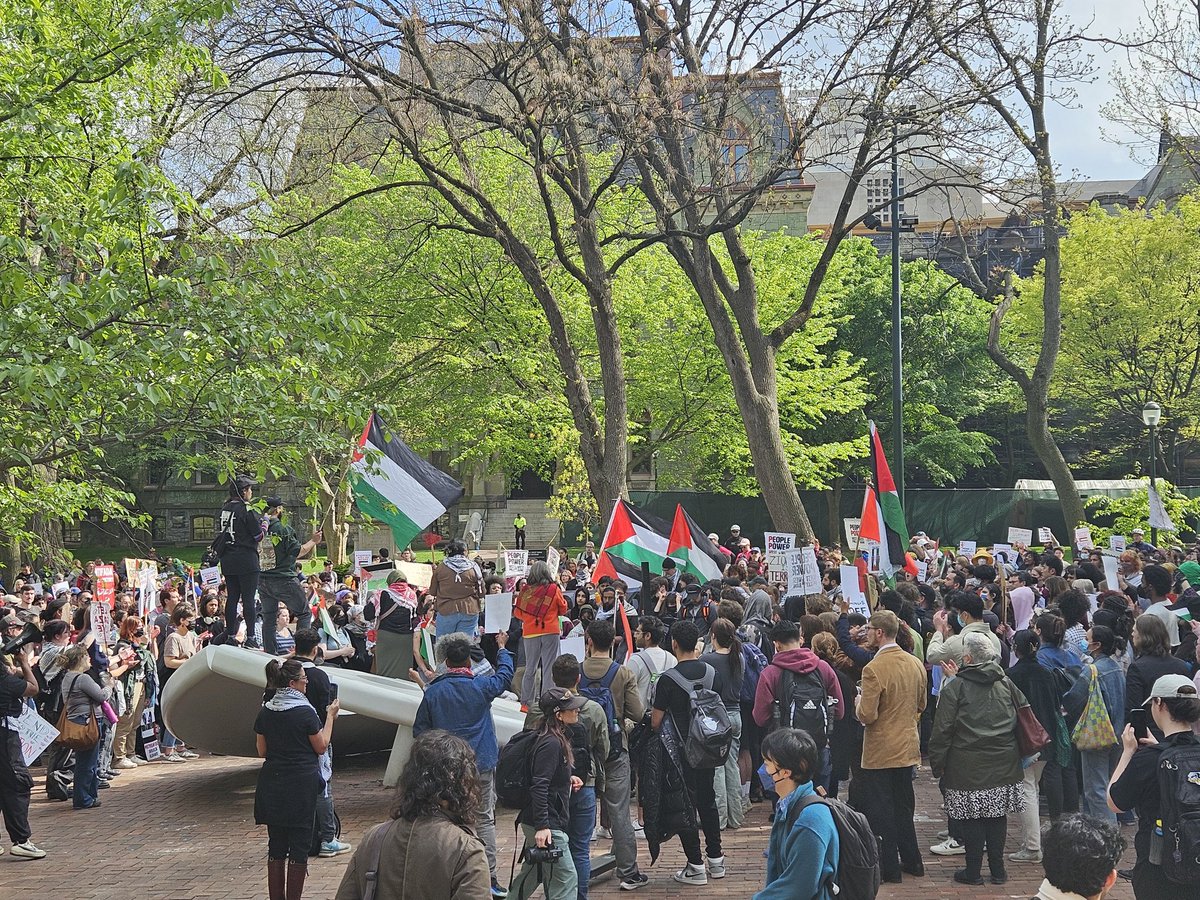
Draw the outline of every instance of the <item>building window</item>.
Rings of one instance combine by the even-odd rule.
[[[170,466],[168,462],[161,460],[154,460],[147,463],[146,486],[158,487],[163,485],[166,481],[170,474]]]
[[[722,135],[721,157],[728,176],[734,182],[743,182],[749,180],[750,174],[750,136],[746,128],[736,121],[732,121],[725,128]]]
[[[215,534],[215,518],[212,516],[194,516],[192,519],[192,541],[196,543],[207,543],[211,542]]]
[[[890,223],[891,209],[890,201],[892,197],[891,188],[891,176],[868,177],[865,182],[867,208],[873,210],[878,209],[878,215],[882,222]],[[899,192],[902,197],[905,192],[905,179],[902,174],[899,179]],[[899,214],[903,217],[906,213],[905,203],[903,199],[899,204]]]
[[[79,523],[64,523],[63,528],[63,540],[65,544],[78,545],[82,542],[81,527]]]

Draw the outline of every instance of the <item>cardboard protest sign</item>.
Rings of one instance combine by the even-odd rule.
[[[508,630],[512,618],[513,600],[513,593],[500,593],[498,594],[489,594],[484,597],[484,634],[493,634]]]
[[[548,546],[547,550],[546,561],[552,573],[557,576],[561,565],[561,557],[557,549],[552,546]]]
[[[56,597],[56,598],[61,594],[69,593],[70,585],[66,580],[52,584],[51,591],[52,595]]]
[[[1043,545],[1057,543],[1050,528],[1046,527],[1038,527],[1038,536],[1039,542]]]
[[[528,555],[528,550],[504,550],[504,575],[507,577],[521,577],[527,575],[529,570]]]
[[[791,549],[785,553],[785,565],[788,576],[787,591],[789,595],[804,595],[820,593],[822,589],[821,579],[814,548],[809,545]]]
[[[112,608],[115,603],[115,594],[116,584],[115,567],[111,565],[96,565],[94,569],[94,596],[96,600],[103,603]]]
[[[787,576],[785,554],[795,546],[795,534],[766,532],[764,536],[765,559],[768,566],[768,577],[770,582],[783,586],[787,584]]]
[[[9,722],[15,725],[21,744],[22,755],[26,766],[31,766],[34,762],[59,736],[59,731],[27,704],[23,704],[20,717],[10,717]]]
[[[927,582],[928,578],[928,571],[929,565],[927,561],[917,560],[914,563],[917,569],[917,578],[918,582]]]
[[[1013,564],[1016,559],[1016,553],[1010,544],[998,543],[992,546],[992,553],[995,560],[1005,564]]]
[[[1110,535],[1109,540],[1109,548],[1114,551],[1120,552],[1125,550],[1127,545],[1126,537],[1122,535]]]
[[[962,540],[959,542],[958,551],[959,555],[967,556],[968,558],[973,557],[977,549],[977,542],[973,540]]]
[[[113,622],[110,608],[107,604],[94,600],[90,603],[91,625],[91,630],[102,645],[107,645],[113,630]]]
[[[1101,558],[1105,575],[1107,589],[1117,591],[1122,589],[1119,586],[1118,561],[1115,557],[1106,555]]]
[[[859,571],[854,565],[842,565],[839,567],[842,593],[849,603],[850,611],[869,617],[870,613],[868,601],[860,586]]]
[[[1008,527],[1007,542],[1010,544],[1021,544],[1027,547],[1032,543],[1033,533],[1031,529],[1012,527]]]
[[[433,570],[431,566],[423,563],[397,561],[393,567],[404,573],[409,584],[415,587],[419,587],[424,590],[428,590],[431,582]]]

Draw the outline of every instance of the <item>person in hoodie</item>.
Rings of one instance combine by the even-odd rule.
[[[828,736],[832,731],[833,722],[843,717],[845,705],[840,683],[834,670],[812,651],[804,646],[799,627],[791,621],[782,620],[772,628],[771,637],[775,647],[775,653],[770,663],[760,676],[755,696],[753,717],[758,726],[766,726],[772,720],[775,701],[785,699],[778,696],[782,672],[786,670],[798,676],[807,676],[814,672],[819,675],[825,690],[829,724],[823,746],[818,747],[821,764],[819,770],[813,773],[814,782],[823,788],[828,788],[830,769]]]
[[[1026,700],[1006,677],[997,660],[998,655],[986,636],[973,632],[963,635],[961,668],[948,662],[949,673],[958,675],[943,684],[929,746],[929,758],[933,776],[942,779],[947,815],[959,822],[966,849],[964,868],[953,873],[955,882],[971,885],[983,885],[981,869],[985,847],[987,852],[991,884],[1006,884],[1004,852],[1008,813],[1019,812],[1025,804],[1022,789],[1023,773],[1015,734],[1017,710]]]
[[[525,587],[516,595],[513,614],[522,623],[522,641],[525,657],[525,664],[520,693],[521,708],[527,712],[535,696],[535,683],[538,670],[541,669],[543,691],[552,687],[551,668],[560,651],[560,636],[559,617],[566,614],[568,605],[552,571],[544,561],[535,561],[530,567]]]
[[[944,609],[934,615],[935,634],[931,637],[926,653],[926,661],[934,665],[950,662],[961,665],[962,648],[967,634],[978,633],[987,637],[998,659],[1002,651],[1000,639],[992,631],[984,619],[984,608],[982,599],[978,595],[965,591],[955,591],[947,599],[948,612]],[[949,615],[955,615],[962,626],[962,631],[956,635],[949,621]]]
[[[428,593],[433,598],[436,615],[436,636],[440,638],[446,634],[459,633],[474,635],[477,630],[481,599],[484,592],[484,578],[480,567],[466,557],[466,546],[462,541],[454,540],[447,545],[445,558],[433,573]]]

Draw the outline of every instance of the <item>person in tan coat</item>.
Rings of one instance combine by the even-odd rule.
[[[862,759],[863,796],[870,798],[865,812],[876,834],[880,836],[881,873],[884,882],[897,883],[902,880],[901,872],[920,877],[925,873],[915,831],[915,800],[912,781],[914,767],[920,764],[919,721],[926,704],[926,673],[921,661],[896,645],[900,619],[893,613],[882,609],[873,614],[868,623],[869,640],[876,653],[864,669],[861,689],[855,708],[858,719],[865,726]]]
[[[390,820],[369,830],[351,858],[336,895],[336,900],[362,900],[365,894],[368,870],[378,871],[375,898],[403,900],[483,900],[491,895],[490,875],[483,844],[471,828],[479,805],[479,782],[473,750],[463,739],[439,729],[422,733],[413,743],[411,754],[401,774]]]
[[[447,543],[445,560],[434,569],[428,593],[433,602],[436,615],[436,638],[453,633],[464,633],[473,638],[476,634],[480,609],[480,601],[484,592],[484,580],[480,567],[466,557],[466,546],[462,541],[454,540]]]

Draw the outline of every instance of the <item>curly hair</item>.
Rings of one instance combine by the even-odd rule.
[[[1081,814],[1070,814],[1050,824],[1042,836],[1045,875],[1050,884],[1062,891],[1071,892],[1087,897],[1094,896],[1103,890],[1105,883],[1117,865],[1126,847],[1125,839],[1115,825],[1099,822]]]
[[[473,827],[480,798],[480,786],[475,754],[469,744],[459,737],[443,730],[434,729],[423,733],[413,742],[409,758],[401,773],[390,818],[414,821],[420,818],[443,814],[460,827]]]

